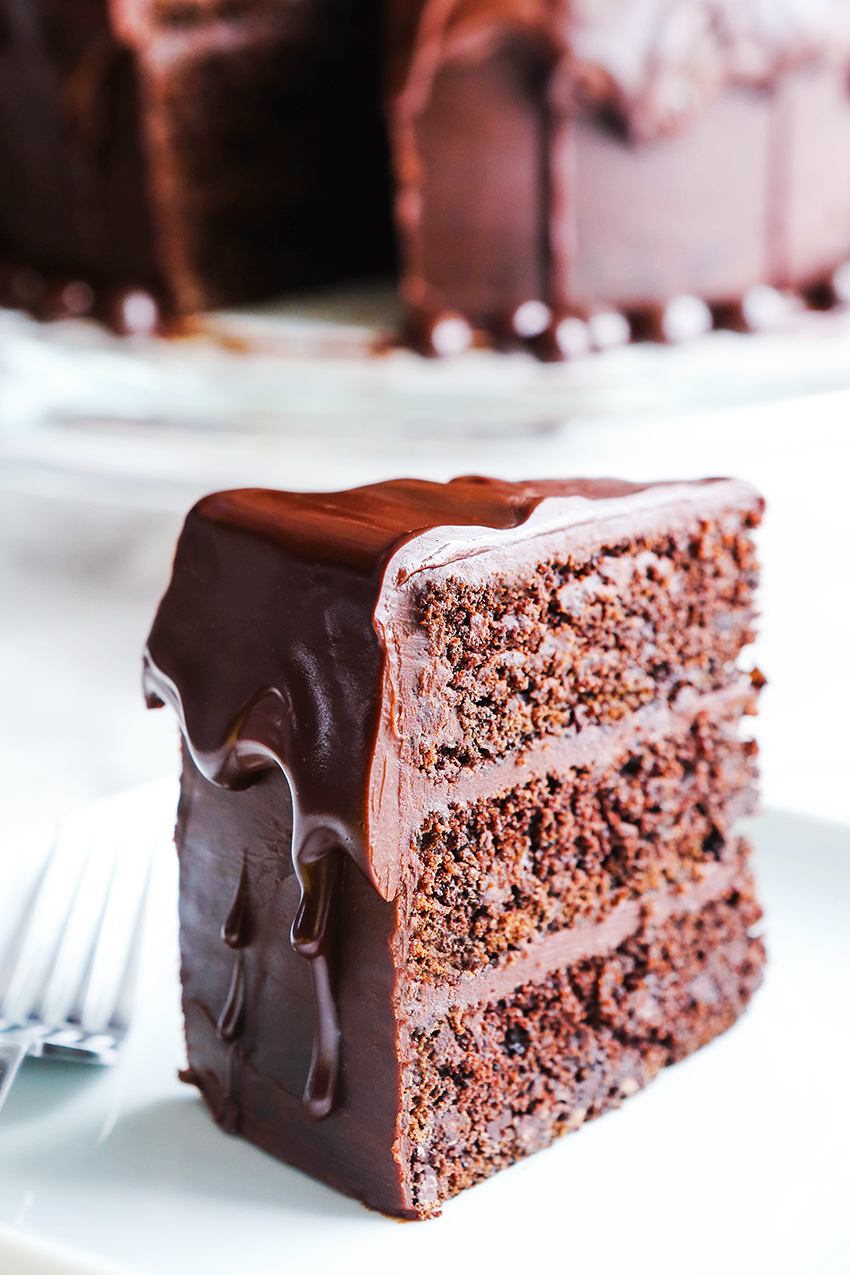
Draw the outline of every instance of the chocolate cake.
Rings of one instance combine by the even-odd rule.
[[[379,16],[376,4],[350,0],[49,0],[0,0],[0,249],[6,256],[4,299],[48,316],[121,306],[123,294],[141,291],[167,308],[187,312],[389,268],[392,262],[387,146],[379,103]],[[110,317],[132,327],[132,311]]]
[[[492,0],[393,0],[390,113],[398,183],[396,206],[403,259],[403,289],[415,327],[427,349],[459,349],[476,327],[509,344],[525,340],[552,358],[584,348],[595,336],[580,325],[598,313],[617,311],[630,321],[632,337],[675,338],[714,326],[746,327],[742,298],[758,284],[797,290],[813,305],[824,307],[833,302],[832,271],[850,256],[850,3],[838,0],[816,5],[796,0]]]
[[[407,1218],[432,1217],[447,1198],[608,1110],[735,1022],[759,982],[764,955],[746,845],[734,823],[754,805],[754,745],[739,736],[741,714],[753,713],[761,676],[738,671],[737,655],[751,640],[757,570],[752,538],[763,504],[749,485],[733,480],[639,486],[613,480],[516,483],[465,477],[446,485],[402,480],[324,496],[247,489],[208,496],[187,517],[144,660],[147,703],[175,707],[184,733],[184,764],[177,826],[183,990],[190,1081],[198,1086],[218,1124],[382,1212]]]
[[[796,290],[815,307],[834,303],[833,272],[850,254],[850,1],[730,0],[384,0],[339,0],[0,0],[0,257],[0,299],[46,316],[97,311],[130,330],[152,322],[151,297],[168,309],[188,312],[389,270],[394,258],[389,150],[395,155],[395,209],[410,333],[428,353],[460,352],[478,332],[501,347],[525,343],[542,357],[562,357],[631,337],[677,338],[711,326],[746,327],[752,314],[741,301],[757,285]]]

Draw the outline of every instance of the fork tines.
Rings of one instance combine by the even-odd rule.
[[[0,1035],[28,1042],[31,1054],[58,1053],[84,1061],[112,1062],[127,1030],[155,842],[118,830],[109,806],[68,818],[46,846],[43,862],[5,951],[0,948]]]

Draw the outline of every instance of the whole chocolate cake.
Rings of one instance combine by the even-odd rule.
[[[607,1110],[735,1022],[759,982],[764,957],[746,845],[733,826],[754,801],[754,745],[739,738],[740,715],[753,712],[761,675],[740,673],[735,658],[751,640],[756,566],[751,534],[763,505],[749,485],[731,480],[637,486],[612,480],[516,483],[464,477],[446,485],[404,480],[324,496],[247,489],[206,497],[188,516],[144,660],[147,703],[175,707],[185,736],[178,825],[182,974],[189,1071],[219,1124],[377,1209],[409,1219],[433,1216],[447,1198]]]
[[[0,258],[0,300],[46,315],[100,311],[125,328],[139,326],[151,307],[122,308],[127,289],[142,290],[170,309],[187,312],[388,270],[394,259],[389,147],[395,158],[395,215],[411,336],[429,353],[459,352],[480,332],[500,346],[526,342],[542,357],[562,357],[631,337],[674,338],[714,326],[747,327],[744,296],[759,284],[797,291],[821,308],[834,302],[833,271],[850,256],[850,0],[506,0],[384,0],[338,0],[0,0]]]
[[[850,256],[850,4],[845,0],[771,0],[398,0],[391,0],[393,23],[390,110],[399,191],[396,204],[404,264],[403,290],[425,345],[458,347],[458,317],[506,342],[530,338],[541,352],[568,354],[583,337],[575,322],[612,309],[628,317],[634,336],[676,337],[703,326],[746,326],[740,299],[757,284],[799,289],[816,306],[832,301],[831,273]],[[451,315],[452,328],[433,328]]]
[[[285,290],[388,269],[392,261],[387,147],[379,102],[379,17],[376,3],[353,0],[0,0],[0,249],[8,258],[5,299],[45,314],[78,313],[105,306],[120,289],[143,289],[168,308],[191,312],[229,302],[273,296]]]

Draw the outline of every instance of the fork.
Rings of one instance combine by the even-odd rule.
[[[41,869],[16,914],[8,944],[0,949],[0,1109],[26,1055],[108,1065],[114,1063],[129,1027],[156,839],[131,828],[116,836],[115,818],[108,802],[100,810],[91,808],[68,817],[48,842]]]

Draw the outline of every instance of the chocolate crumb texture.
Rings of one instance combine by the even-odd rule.
[[[749,882],[695,914],[684,914],[635,934],[607,956],[584,961],[519,988],[504,1000],[451,1013],[412,1034],[411,1055],[405,1074],[405,1103],[415,1199],[425,1215],[435,1214],[446,1199],[613,1108],[644,1086],[664,1067],[682,1059],[731,1026],[761,982],[765,954],[762,939],[749,936],[762,914]]]
[[[431,660],[422,677],[413,751],[426,774],[453,773],[507,756],[550,735],[574,734],[586,725],[617,723],[658,696],[672,702],[685,686],[704,692],[728,685],[738,674],[734,664],[742,648],[754,640],[754,598],[758,571],[751,531],[757,517],[749,513],[700,523],[689,533],[618,543],[583,562],[541,563],[526,580],[470,585],[452,578],[426,586],[419,599],[420,619],[427,636]]]

